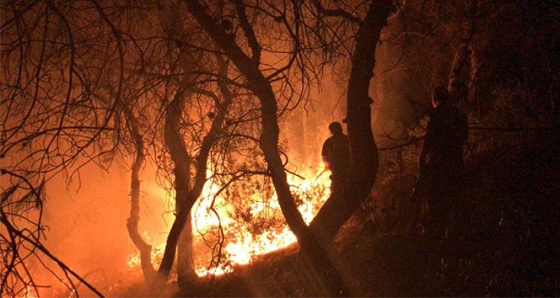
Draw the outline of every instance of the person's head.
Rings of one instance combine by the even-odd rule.
[[[343,133],[343,129],[341,124],[338,122],[332,122],[329,126],[328,128],[332,135],[336,135],[341,134]]]
[[[439,86],[435,88],[434,89],[432,93],[432,103],[434,107],[437,107],[438,105],[447,103],[449,100],[449,94],[447,88],[440,86]]]

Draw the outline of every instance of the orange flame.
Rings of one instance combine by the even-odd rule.
[[[196,267],[196,272],[199,276],[214,275],[219,275],[232,272],[234,266],[248,264],[256,256],[268,253],[288,246],[296,242],[296,237],[284,222],[278,226],[263,230],[258,233],[250,231],[247,225],[239,224],[231,215],[233,206],[227,204],[227,199],[224,194],[217,195],[220,186],[212,180],[204,188],[202,197],[193,208],[194,215],[192,223],[195,231],[193,240],[194,244],[203,242],[201,234],[221,226],[225,234],[235,237],[226,237],[223,250],[227,260],[211,267],[203,264],[201,260],[209,256],[198,256],[199,263]],[[310,223],[330,194],[328,175],[323,172],[319,176],[308,174],[305,178],[289,175],[288,181],[292,188],[292,193],[299,203],[299,210],[306,223]],[[270,200],[259,199],[260,193],[256,193],[251,197],[250,214],[257,214],[267,212],[277,214],[282,214],[275,193]],[[158,265],[163,255],[165,243],[153,245],[152,258],[152,264]],[[140,264],[139,253],[134,253],[129,258],[128,263],[129,269],[139,268]],[[149,241],[148,235],[144,232],[144,237]],[[314,179],[306,178],[316,176]],[[210,208],[214,212],[209,212]]]

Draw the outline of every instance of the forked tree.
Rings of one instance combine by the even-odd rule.
[[[271,3],[253,6],[241,1],[202,4],[198,1],[185,1],[185,5],[201,27],[232,61],[243,76],[242,84],[261,101],[261,122],[260,147],[265,157],[281,208],[289,226],[296,236],[303,253],[308,259],[323,282],[326,292],[331,295],[350,294],[344,283],[344,279],[337,270],[335,262],[330,258],[330,241],[340,227],[351,215],[368,195],[374,182],[377,168],[377,152],[371,129],[371,100],[368,95],[369,85],[375,61],[375,50],[380,34],[393,7],[390,1],[372,1],[351,12],[343,9],[350,7],[323,7],[319,1],[313,1],[311,6],[298,2],[276,6]],[[305,73],[307,62],[304,50],[308,45],[303,37],[315,36],[326,37],[316,32],[306,36],[311,25],[330,17],[339,18],[339,22],[354,26],[356,31],[349,30],[345,34],[354,33],[352,40],[352,67],[348,83],[347,106],[347,119],[352,155],[351,187],[340,197],[332,197],[327,201],[310,227],[306,225],[296,206],[287,181],[287,176],[278,149],[279,128],[277,119],[279,100],[273,89],[273,81],[277,78],[285,79],[292,66]],[[262,26],[270,26],[285,33],[275,33],[287,40],[288,44],[279,45],[288,53],[282,66],[270,69],[263,58],[263,50],[275,49],[264,42],[274,42],[273,37],[263,34]],[[228,10],[231,19],[219,20],[213,17],[220,10]],[[238,35],[230,34],[232,24],[239,31]],[[326,31],[335,29],[326,25]]]

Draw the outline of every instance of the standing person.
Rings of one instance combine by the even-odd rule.
[[[333,193],[342,191],[347,185],[350,167],[350,152],[348,136],[343,133],[342,125],[338,122],[334,122],[329,125],[329,129],[332,135],[324,143],[322,149],[322,157],[327,169],[331,171],[331,190]]]
[[[433,110],[430,116],[422,149],[419,158],[419,179],[425,188],[424,195],[424,201],[428,203],[428,210],[423,220],[424,226],[428,235],[438,238],[446,237],[447,229],[451,223],[452,209],[454,202],[458,200],[459,189],[463,176],[464,169],[463,158],[463,149],[467,140],[467,116],[451,103],[447,89],[443,87],[438,87],[433,90],[432,97]]]

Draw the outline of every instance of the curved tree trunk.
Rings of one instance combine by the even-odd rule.
[[[164,135],[165,144],[168,148],[175,167],[174,171],[175,179],[174,186],[176,191],[175,204],[176,202],[175,212],[176,218],[172,225],[159,271],[161,275],[161,282],[167,281],[169,273],[173,265],[175,254],[177,254],[177,272],[178,284],[181,289],[192,288],[196,286],[198,278],[195,271],[192,248],[193,239],[190,209],[198,197],[190,193],[191,185],[191,172],[193,164],[193,159],[188,153],[186,144],[180,128],[185,100],[185,89],[180,86],[180,90],[170,104],[166,112]],[[180,41],[184,33],[182,20],[179,16],[178,1],[170,1],[161,7],[161,16],[162,26],[170,39],[169,52],[174,48],[181,48]],[[184,71],[191,69],[188,56],[182,53],[178,60]],[[183,83],[188,80],[184,79]]]
[[[260,140],[260,147],[264,154],[283,214],[290,228],[296,237],[304,255],[312,265],[322,282],[324,289],[328,295],[349,295],[350,293],[345,286],[342,278],[332,264],[328,256],[328,247],[323,246],[311,229],[306,225],[299,211],[291,194],[287,180],[286,173],[282,164],[278,148],[279,129],[277,119],[277,102],[270,83],[263,75],[259,69],[259,48],[255,40],[251,40],[252,33],[250,28],[245,28],[253,53],[253,58],[248,57],[239,47],[209,15],[199,1],[185,1],[189,10],[196,20],[209,35],[224,51],[248,81],[248,86],[261,102],[262,124],[262,132]],[[369,105],[367,98],[368,83],[350,96],[349,102],[356,105],[350,113],[352,118],[352,135],[354,139],[354,144],[359,144],[354,151],[360,153],[375,147],[371,133]],[[361,189],[368,188],[355,196],[369,192],[376,171],[371,170],[372,174],[365,176],[360,176],[360,181],[369,181]],[[364,160],[376,165],[373,161],[377,156],[375,151],[364,155],[357,162]],[[366,74],[354,74],[354,81],[367,76],[366,82],[370,81],[372,67]],[[365,55],[373,55],[377,38],[368,52],[364,51]],[[366,134],[360,131],[364,126],[366,121]],[[243,10],[238,15],[243,16]],[[370,15],[370,19],[375,17]],[[361,96],[363,92],[365,98]]]
[[[138,226],[140,218],[140,183],[139,174],[145,158],[144,153],[144,146],[142,137],[139,131],[137,120],[132,111],[125,106],[124,110],[128,123],[128,128],[133,138],[136,154],[131,169],[131,200],[130,215],[127,221],[127,227],[129,235],[134,244],[138,249],[140,253],[140,262],[144,278],[146,281],[151,280],[155,273],[155,271],[151,262],[151,256],[152,246],[146,243],[142,238],[138,231]]]
[[[371,127],[371,100],[368,94],[370,81],[373,76],[373,69],[375,65],[375,51],[382,29],[386,26],[388,17],[393,9],[392,1],[387,0],[373,1],[365,18],[359,28],[356,39],[356,44],[352,59],[352,66],[348,84],[347,107],[347,122],[352,164],[350,176],[351,185],[341,194],[331,196],[321,209],[310,225],[314,232],[319,235],[326,245],[331,243],[339,229],[352,215],[359,207],[361,202],[368,197],[375,181],[378,167],[378,153]]]
[[[176,251],[180,236],[189,213],[194,201],[189,195],[190,175],[189,176],[192,160],[186,149],[186,145],[180,131],[180,124],[184,103],[184,96],[183,92],[178,92],[169,105],[166,110],[164,133],[165,144],[168,149],[174,164],[174,177],[175,175],[174,187],[176,192],[175,203],[176,217],[173,223],[168,236],[161,264],[158,270],[160,274],[160,282],[166,282],[174,262]]]
[[[160,277],[159,283],[167,281],[175,258],[176,250],[182,234],[189,233],[181,244],[182,249],[192,244],[192,227],[186,224],[190,221],[190,211],[200,196],[207,180],[207,164],[211,149],[220,132],[226,117],[227,112],[234,96],[219,82],[219,86],[224,98],[222,103],[213,93],[203,90],[191,90],[215,99],[217,113],[207,134],[203,139],[199,154],[194,160],[188,153],[185,143],[179,129],[179,125],[183,109],[184,95],[180,91],[169,105],[167,112],[165,127],[165,142],[169,150],[175,166],[176,216],[168,237],[161,265],[159,269]],[[196,277],[192,260],[192,251],[190,247],[178,253],[185,254],[178,258],[184,270],[179,270],[179,285],[182,291],[189,291],[188,287],[194,284]],[[220,61],[222,73],[227,70],[227,62]],[[191,182],[190,171],[194,171],[194,177]],[[187,225],[187,231],[184,230]]]
[[[192,247],[193,235],[193,228],[191,218],[191,209],[202,193],[205,184],[207,180],[206,172],[211,149],[220,132],[225,121],[226,116],[233,99],[233,95],[227,87],[222,81],[218,80],[218,86],[224,98],[222,102],[214,93],[204,90],[191,90],[195,93],[198,93],[214,99],[216,108],[216,115],[212,122],[211,127],[207,135],[203,139],[199,155],[195,158],[196,162],[195,167],[195,174],[192,187],[189,192],[189,199],[185,206],[188,208],[187,217],[179,243],[178,250],[178,263],[177,267],[179,288],[184,292],[196,293],[196,289],[191,288],[197,285],[196,284],[198,277],[195,272]],[[218,56],[217,58],[220,66],[220,75],[225,76],[229,64]]]

